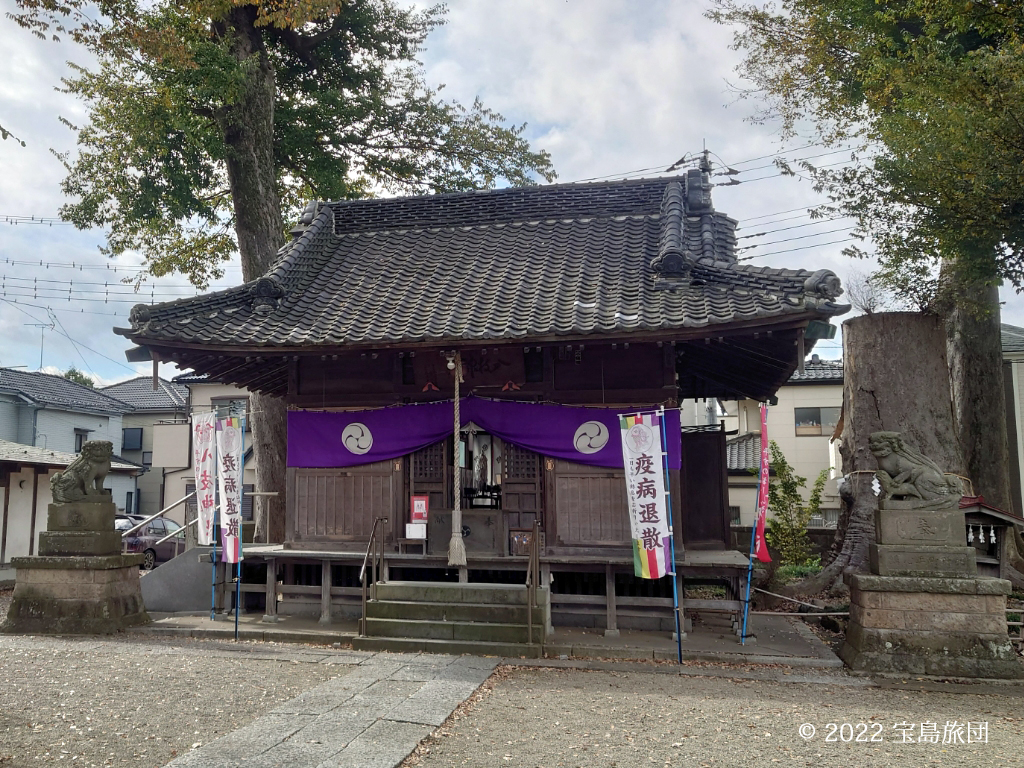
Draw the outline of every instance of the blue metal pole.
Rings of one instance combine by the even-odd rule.
[[[756,535],[759,510],[756,504],[755,509],[756,514],[754,524],[751,531],[750,548],[748,558],[748,569],[742,629],[741,641],[741,645],[745,645],[745,641],[747,636],[747,626],[749,611],[752,574]],[[763,449],[762,455],[759,461],[758,481],[755,499],[759,500],[760,496],[760,491],[761,479],[763,471]],[[766,437],[762,431],[762,440]]]
[[[672,514],[671,488],[667,449],[667,425],[665,417],[665,408],[659,408],[660,429],[662,441],[663,465],[666,500],[666,506],[668,517],[668,524],[670,535],[670,555],[671,569],[670,574],[672,579],[674,612],[676,629],[677,649],[677,660],[680,665],[682,661],[681,646],[681,627],[678,594],[678,580],[677,576],[674,540],[674,530]]]

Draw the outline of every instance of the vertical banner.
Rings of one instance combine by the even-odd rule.
[[[662,424],[657,414],[645,413],[620,417],[620,428],[634,556],[635,574],[638,578],[659,579],[672,570],[669,566],[670,537],[666,493],[667,484],[664,472],[663,444],[661,432]]]
[[[203,414],[193,414],[193,461],[195,477],[196,499],[198,516],[197,527],[197,540],[200,545],[208,546],[213,544],[213,529],[216,501],[216,494],[214,486],[215,466],[214,438],[216,417],[212,412]]]
[[[768,505],[770,481],[769,475],[770,461],[769,442],[767,432],[767,405],[763,403],[760,405],[761,427],[761,450],[757,502],[757,517],[754,532],[755,539],[754,554],[760,562],[771,562],[765,537],[765,528]]]
[[[223,562],[236,563],[241,560],[241,498],[242,432],[239,418],[234,417],[217,420],[216,432],[219,489],[221,508],[221,540],[223,552]]]

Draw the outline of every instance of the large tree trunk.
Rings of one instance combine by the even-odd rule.
[[[244,281],[251,281],[261,276],[268,270],[285,239],[277,187],[273,143],[274,107],[276,90],[275,73],[264,46],[262,34],[254,25],[256,10],[252,5],[232,8],[225,22],[214,25],[213,34],[227,40],[236,59],[246,64],[248,77],[240,87],[236,101],[224,110],[221,122],[226,148],[226,164],[233,202],[236,232]],[[257,527],[257,541],[282,542],[284,537],[285,473],[284,451],[287,440],[286,406],[281,399],[250,393],[257,492],[278,492],[274,501],[258,496],[254,508]]]
[[[975,282],[955,289],[959,295],[946,323],[951,388],[958,434],[966,466],[966,475],[970,478],[975,495],[983,495],[987,503],[1005,510],[1012,510],[1006,416],[998,285]]]
[[[867,446],[870,433],[881,430],[902,432],[907,442],[950,472],[963,473],[963,463],[955,431],[946,354],[946,336],[942,320],[934,316],[915,313],[884,313],[857,317],[843,323],[844,367],[844,390],[842,443],[843,471],[849,480],[842,490],[844,510],[833,546],[833,557],[820,574],[799,585],[802,591],[813,592],[839,585],[845,570],[866,570],[869,545],[874,539],[874,517],[878,508],[871,481],[877,465]]]

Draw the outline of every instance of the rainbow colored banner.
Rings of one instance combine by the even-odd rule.
[[[221,515],[220,519],[221,541],[223,549],[222,562],[237,563],[242,559],[241,536],[241,515],[242,431],[239,418],[233,417],[217,420],[216,427],[217,460]]]
[[[634,555],[635,575],[640,578],[659,579],[672,571],[670,562],[671,538],[667,501],[667,483],[662,435],[662,423],[657,412],[620,416],[620,430]]]

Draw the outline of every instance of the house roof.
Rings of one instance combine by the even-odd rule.
[[[1001,332],[1001,337],[1002,351],[1004,354],[1008,352],[1013,353],[1017,353],[1024,352],[1024,328],[1006,324],[1001,324],[1000,328]]]
[[[542,186],[455,194],[328,203],[311,206],[297,237],[280,251],[276,264],[263,278],[228,290],[162,304],[136,306],[131,313],[132,328],[117,330],[140,344],[170,343],[220,348],[289,350],[530,339],[578,338],[646,331],[679,331],[790,316],[832,316],[848,309],[834,301],[842,291],[834,273],[739,265],[735,255],[735,221],[711,208],[708,176],[695,169],[684,176],[644,180]]]
[[[805,361],[803,372],[795,371],[789,380],[788,384],[824,384],[829,383],[842,384],[844,380],[844,369],[842,360],[830,360],[816,359],[816,354],[812,359]]]
[[[750,470],[758,471],[760,464],[761,442],[761,433],[749,433],[726,440],[726,459],[728,471],[743,474]]]
[[[188,398],[188,388],[184,385],[158,378],[158,388],[154,391],[151,377],[142,376],[102,388],[102,392],[125,402],[138,411],[176,411],[185,408]]]
[[[129,412],[133,410],[131,405],[102,391],[84,386],[57,375],[4,368],[0,368],[0,392],[19,394],[36,404],[63,410],[115,414]]]
[[[77,458],[78,454],[54,451],[38,447],[0,440],[0,462],[10,462],[22,464],[39,465],[65,467]],[[144,469],[142,465],[114,456],[111,461],[111,470],[116,471],[140,471]]]

